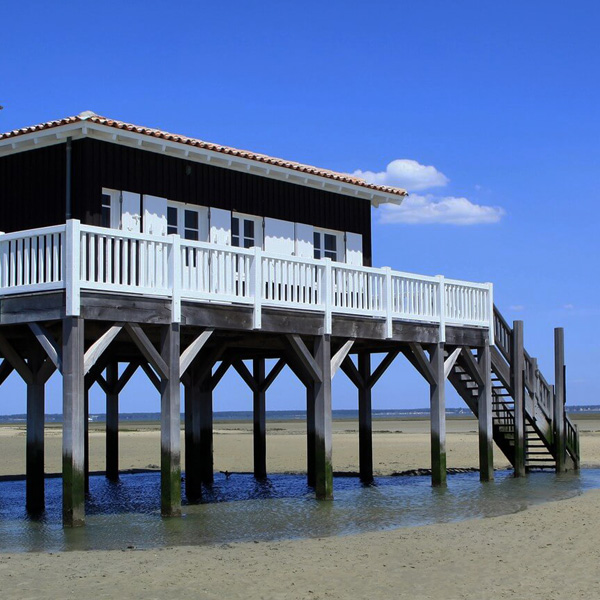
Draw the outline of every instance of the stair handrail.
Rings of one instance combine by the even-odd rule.
[[[505,359],[510,365],[511,349],[512,329],[506,321],[496,306],[494,304],[494,326],[495,344]]]

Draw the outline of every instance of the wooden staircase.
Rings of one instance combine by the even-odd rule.
[[[493,433],[496,444],[514,467],[516,463],[515,442],[515,396],[513,392],[513,381],[523,380],[523,433],[525,470],[556,469],[559,446],[553,420],[555,395],[553,386],[549,385],[537,367],[537,362],[523,349],[519,363],[523,365],[522,378],[516,378],[513,366],[515,334],[496,308],[494,308],[495,342],[491,355],[492,381]],[[479,387],[472,370],[473,361],[463,353],[468,351],[463,349],[447,377],[477,417]],[[579,437],[576,429],[564,411],[564,426],[563,439],[565,469],[579,468]],[[446,355],[452,353],[448,348]]]

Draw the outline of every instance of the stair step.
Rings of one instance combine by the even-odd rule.
[[[528,457],[527,462],[546,462],[546,463],[554,459],[544,458],[529,458]]]

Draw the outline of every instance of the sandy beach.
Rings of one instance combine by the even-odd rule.
[[[498,517],[330,538],[141,550],[0,554],[0,577],[4,597],[21,599],[78,597],[117,598],[223,598],[323,599],[352,598],[438,598],[451,599],[520,598],[525,599],[596,598],[600,592],[600,535],[597,524],[600,513],[600,490],[573,499],[539,505],[518,513]],[[419,420],[375,421],[374,445],[376,473],[383,474],[429,466],[428,422]],[[270,472],[295,472],[305,470],[305,437],[302,423],[268,422],[268,465]],[[217,470],[251,471],[251,429],[249,423],[216,423],[215,440],[215,466]],[[159,463],[159,433],[155,424],[125,424],[121,436],[121,468],[146,468]],[[469,419],[448,420],[448,467],[477,467],[476,421]],[[25,436],[22,427],[0,427],[1,475],[24,473]],[[357,470],[357,434],[355,421],[337,421],[334,428],[334,469],[341,471]],[[579,419],[583,465],[600,465],[600,420]],[[60,470],[60,428],[50,426],[46,435],[47,473]],[[90,438],[91,470],[103,470],[104,438],[101,424],[92,424]],[[496,468],[504,468],[509,463],[496,451]]]

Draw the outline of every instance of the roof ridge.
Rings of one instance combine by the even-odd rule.
[[[289,169],[363,187],[377,191],[400,196],[408,195],[405,189],[370,183],[353,175],[285,159],[280,158],[257,152],[237,148],[169,132],[156,128],[145,127],[99,115],[89,109],[75,116],[66,117],[32,126],[21,128],[4,133],[0,133],[0,141],[21,135],[83,121],[88,121],[105,126],[159,138],[222,153]]]

